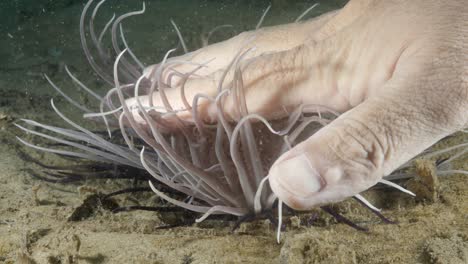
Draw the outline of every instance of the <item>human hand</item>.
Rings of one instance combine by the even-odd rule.
[[[292,24],[287,26],[288,30],[268,29],[259,42],[252,42],[258,50],[241,63],[247,108],[250,113],[258,113],[270,119],[277,118],[302,104],[314,104],[323,105],[345,113],[315,134],[280,157],[272,166],[269,173],[270,186],[277,196],[294,209],[305,210],[323,204],[340,201],[368,189],[405,162],[442,138],[468,125],[468,23],[465,19],[468,15],[468,9],[461,0],[453,0],[441,2],[434,0],[396,1],[374,0],[352,0],[342,10],[325,16],[308,24]],[[184,85],[185,95],[190,103],[198,92],[215,97],[220,74],[248,37],[243,34],[232,40],[202,49],[190,59],[203,63],[214,54],[221,55],[207,68],[199,73],[200,78],[189,79]],[[215,109],[209,100],[199,100],[198,105],[200,116],[206,121],[216,121]],[[186,105],[180,100],[180,88],[165,89],[168,100],[175,110],[184,109]],[[237,120],[233,97],[226,96],[224,103],[224,109],[229,119]],[[164,104],[159,93],[155,93],[153,98],[155,106]],[[179,117],[189,120],[191,115],[189,111],[181,111]],[[177,69],[183,73],[191,72],[193,67]],[[150,98],[141,96],[142,103],[147,105]],[[288,39],[288,44],[271,39]],[[135,105],[135,99],[128,99],[128,105]],[[228,76],[226,82],[231,81],[233,76]]]

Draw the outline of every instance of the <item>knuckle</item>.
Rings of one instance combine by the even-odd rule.
[[[386,141],[383,137],[384,134],[379,131],[379,127],[367,122],[352,118],[346,118],[335,130],[335,134],[339,139],[330,145],[333,153],[343,165],[347,174],[350,176],[354,175],[365,178],[373,177],[376,171],[380,171],[383,166],[384,158],[385,160]]]

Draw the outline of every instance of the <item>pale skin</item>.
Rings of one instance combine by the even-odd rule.
[[[248,113],[259,113],[270,119],[282,117],[300,104],[320,104],[344,113],[330,124],[280,157],[269,170],[270,187],[279,198],[294,209],[305,210],[324,204],[340,201],[368,189],[407,161],[444,137],[468,126],[468,18],[468,6],[464,0],[351,0],[344,8],[305,22],[261,29],[256,32],[246,32],[226,41],[212,45],[181,57],[201,64],[215,58],[197,73],[203,78],[190,79],[186,84],[185,92],[189,102],[197,92],[215,96],[220,74],[241,48],[255,47],[242,67]],[[199,105],[203,119],[210,122],[217,121],[210,102],[201,100]],[[183,109],[178,86],[165,91],[174,109]],[[236,119],[231,98],[226,96],[225,110],[229,118]],[[194,66],[177,66],[179,72],[190,72]],[[162,105],[160,95],[154,93],[154,105]],[[181,112],[180,117],[190,120],[190,112]],[[135,105],[135,99],[129,99],[128,104]],[[141,97],[145,105],[149,97]],[[146,69],[148,76],[154,67]],[[172,82],[177,85],[177,77]]]

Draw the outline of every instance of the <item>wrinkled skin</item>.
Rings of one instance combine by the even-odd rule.
[[[181,58],[201,63],[216,58],[197,73],[203,77],[188,80],[185,94],[190,101],[197,92],[214,96],[221,73],[240,50],[255,46],[255,51],[249,53],[242,65],[247,105],[250,113],[257,112],[271,119],[287,115],[288,111],[303,103],[324,105],[345,113],[330,124],[280,157],[270,169],[270,185],[277,196],[292,208],[306,210],[322,204],[340,201],[367,189],[407,161],[444,137],[468,126],[468,6],[465,0],[351,0],[344,8],[305,22],[261,29],[256,32],[246,32],[228,40],[185,55]],[[169,100],[175,109],[183,109],[179,88],[166,89]],[[215,121],[214,109],[209,102],[203,100],[198,103],[205,121]],[[236,119],[230,96],[225,99],[225,108],[229,118]],[[189,72],[194,66],[175,66],[179,72]],[[159,95],[154,94],[155,105],[162,105]],[[180,116],[189,120],[191,114],[183,111]],[[148,77],[154,67],[147,68]],[[129,104],[135,104],[134,99],[128,99]],[[142,101],[147,104],[147,97]]]

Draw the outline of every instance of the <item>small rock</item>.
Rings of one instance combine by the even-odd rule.
[[[429,160],[425,160],[421,159],[415,161],[415,172],[416,176],[412,179],[407,182],[407,188],[411,191],[416,194],[416,200],[421,201],[435,202],[438,201],[439,181],[436,172],[436,168],[434,162]]]
[[[468,263],[468,241],[464,240],[462,236],[461,236],[455,234],[447,238],[439,237],[435,237],[427,240],[424,246],[424,256],[428,261],[429,263],[436,264],[445,264],[443,263],[459,264]]]

